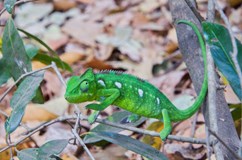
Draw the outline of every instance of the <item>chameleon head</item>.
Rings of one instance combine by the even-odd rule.
[[[89,101],[91,101],[95,99],[96,85],[95,80],[95,76],[91,68],[89,68],[85,73],[80,76],[74,76],[69,79],[67,83],[66,93],[65,94],[65,98],[68,102],[73,103],[79,103]]]

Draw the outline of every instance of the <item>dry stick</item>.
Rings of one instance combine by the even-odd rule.
[[[208,114],[210,127],[206,126],[206,138],[208,145],[210,140],[210,135],[208,131],[209,127],[216,132],[218,132],[217,116],[216,107],[216,85],[217,87],[216,82],[215,74],[216,76],[214,62],[212,56],[210,48],[210,46],[206,44],[207,57],[208,79]],[[215,8],[213,2],[210,0],[208,2],[208,13],[207,11],[208,22],[212,22],[214,21],[215,13]],[[218,144],[214,145],[214,151],[215,149],[217,159],[223,159],[223,155],[221,151],[220,146],[221,145]],[[210,151],[210,147],[211,146],[207,145],[207,156],[209,160],[210,160],[211,153]],[[211,137],[211,141],[214,141],[214,139],[215,138]]]
[[[71,115],[67,116],[61,116],[55,119],[48,122],[43,123],[32,129],[22,134],[26,134],[26,135],[14,143],[10,144],[7,146],[1,149],[0,148],[0,153],[4,151],[21,143],[30,136],[34,134],[44,128],[58,122],[61,122],[69,120],[75,120],[76,122],[77,116],[75,115]],[[96,122],[122,129],[128,130],[139,133],[156,137],[159,137],[159,133],[158,132],[150,131],[142,129],[139,129],[135,127],[119,124],[111,122],[106,120],[100,119],[96,119]],[[192,138],[188,137],[183,137],[179,136],[169,135],[167,138],[167,139],[174,140],[191,143],[202,144],[206,144],[206,143],[205,139]],[[79,115],[81,116],[80,119],[87,121],[88,119],[88,117],[83,115]]]
[[[197,112],[196,112],[192,119],[191,130],[191,137],[194,137],[195,133],[196,125],[197,120],[199,111]],[[190,144],[189,147],[192,148],[192,144]]]
[[[233,155],[236,159],[242,160],[242,158],[228,146],[215,132],[208,128],[209,132],[221,142]]]
[[[78,141],[79,143],[84,149],[92,160],[96,160],[95,159],[85,144],[78,134],[77,132],[79,127],[81,126],[79,126],[80,116],[80,111],[78,107],[76,106],[78,105],[75,105],[75,109],[78,115],[76,121],[74,128],[73,130],[72,128],[72,132]],[[52,62],[53,68],[55,71],[58,77],[62,83],[65,87],[66,89],[66,84],[63,78],[56,65],[55,62]]]
[[[27,76],[28,76],[37,72],[45,70],[49,68],[50,68],[54,67],[51,65],[49,65],[40,69],[28,72],[21,75],[17,80],[18,81],[15,81],[13,85],[6,90],[2,96],[1,95],[0,102],[4,99],[4,98],[14,86],[18,83],[24,78]]]
[[[14,5],[14,6],[24,3],[38,1],[36,0],[19,0],[21,1],[17,1]],[[1,16],[6,10],[6,8],[3,8],[0,12],[0,18]]]

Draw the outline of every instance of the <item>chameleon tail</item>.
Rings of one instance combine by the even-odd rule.
[[[195,33],[197,35],[200,46],[201,47],[204,64],[204,77],[203,82],[200,93],[199,94],[192,106],[184,110],[177,110],[179,111],[175,113],[175,119],[172,121],[178,121],[186,119],[192,116],[198,109],[202,104],[206,96],[206,95],[208,88],[208,78],[207,63],[206,48],[204,40],[196,25],[191,22],[185,20],[181,20],[176,23],[178,24],[182,23],[187,25],[191,27]]]

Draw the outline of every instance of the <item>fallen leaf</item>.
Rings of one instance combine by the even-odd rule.
[[[16,12],[16,16],[15,21],[18,25],[19,27],[24,28],[32,24],[36,23],[42,18],[48,15],[53,9],[53,5],[50,3],[26,3],[21,5]],[[30,13],[32,14],[29,14]]]
[[[71,36],[79,42],[79,43],[84,44],[88,46],[95,47],[95,40],[97,36],[101,33],[102,33],[103,25],[100,23],[89,21],[84,21],[82,17],[76,17],[67,21],[65,25],[62,28],[63,31],[67,34]]]
[[[176,156],[174,155],[178,156],[178,155],[188,159],[200,159],[206,154],[206,150],[203,146],[197,149],[191,149],[188,147],[186,148],[181,145],[180,145],[173,143],[171,144],[165,144],[165,146],[164,147],[167,153],[167,154],[171,154],[171,156]]]
[[[158,0],[144,0],[143,3],[142,2],[139,6],[139,8],[142,12],[147,13],[151,12],[157,8],[160,7],[160,4]]]
[[[74,63],[79,61],[81,59],[85,57],[85,54],[77,53],[73,52],[75,53],[71,53],[72,52],[68,53],[65,53],[60,55],[60,59],[65,62],[69,64],[70,65]],[[46,65],[42,63],[37,61],[33,61],[32,63],[32,67],[34,71],[35,70],[45,67]]]
[[[168,98],[169,99],[174,99],[174,94],[176,86],[181,80],[186,73],[185,71],[174,71],[159,77],[156,77],[150,80],[150,82],[162,91]]]
[[[236,94],[235,94],[233,90],[229,84],[227,84],[226,88],[224,90],[224,95],[227,103],[233,104],[237,104],[241,103],[241,99],[240,101],[239,99]]]
[[[43,38],[46,43],[54,50],[56,50],[60,47],[68,42],[68,36],[62,33],[58,25],[54,25],[54,24],[50,26],[49,26],[45,32]]]
[[[56,10],[60,10],[64,11],[68,10],[77,6],[77,4],[75,0],[55,0],[53,1],[54,7]]]

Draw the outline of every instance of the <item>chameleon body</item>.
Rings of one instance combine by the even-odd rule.
[[[98,110],[99,111],[103,110],[110,105],[115,105],[125,110],[127,110],[133,113],[130,117],[130,121],[136,120],[141,116],[158,119],[164,121],[164,129],[160,132],[160,136],[164,141],[171,131],[171,122],[175,122],[179,121],[184,120],[192,116],[198,109],[203,102],[206,95],[207,89],[207,72],[206,51],[204,41],[197,27],[193,23],[186,21],[181,20],[177,23],[184,23],[192,27],[196,34],[198,38],[201,47],[204,63],[204,69],[205,73],[202,87],[200,92],[196,100],[193,105],[188,108],[184,110],[180,110],[172,104],[172,102],[161,92],[155,87],[146,81],[140,79],[136,77],[131,75],[113,71],[106,71],[98,73],[93,73],[92,69],[88,69],[85,73],[80,76],[74,76],[69,79],[66,90],[65,97],[70,103],[79,103],[89,101],[97,101],[100,103],[93,103],[86,106],[86,108],[96,110],[96,115]],[[90,120],[94,120],[95,116],[91,116]]]

